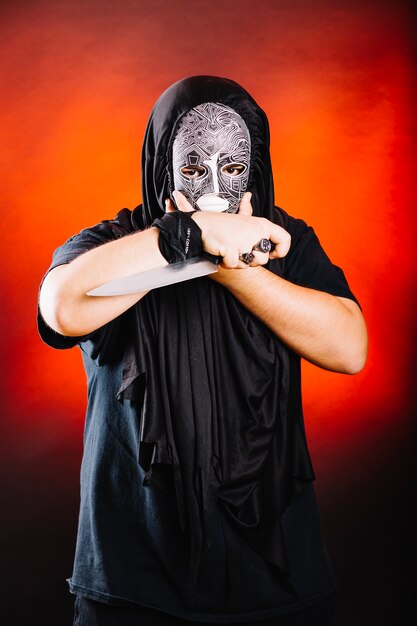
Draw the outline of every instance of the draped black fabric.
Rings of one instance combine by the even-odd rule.
[[[154,484],[163,491],[174,487],[181,527],[190,539],[190,602],[192,606],[202,542],[210,546],[215,512],[219,506],[222,517],[227,551],[230,594],[235,590],[239,580],[240,555],[245,541],[258,553],[274,566],[284,585],[291,590],[290,574],[280,523],[281,516],[295,495],[314,475],[300,418],[288,410],[290,379],[288,350],[271,331],[232,296],[228,290],[206,277],[151,291],[130,310],[135,331],[125,352],[123,379],[118,399],[136,401],[141,408],[141,441],[139,462],[145,471],[145,484]],[[249,189],[253,195],[254,213],[281,224],[281,214],[274,206],[272,177],[269,154],[269,134],[267,118],[247,92],[231,80],[202,76],[185,79],[171,86],[157,101],[147,127],[143,149],[143,204],[132,213],[134,228],[142,229],[163,213],[164,199],[172,193],[170,161],[171,146],[180,117],[194,106],[206,102],[220,102],[231,106],[243,117],[251,133],[252,151]],[[283,273],[282,261],[269,261],[268,268],[279,275]]]

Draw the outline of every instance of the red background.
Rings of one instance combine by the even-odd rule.
[[[341,586],[342,604],[337,624],[392,624],[404,602],[407,564],[412,443],[411,398],[414,334],[413,315],[415,216],[415,124],[412,104],[415,97],[413,16],[407,4],[396,1],[257,1],[194,3],[182,1],[44,1],[2,2],[0,10],[2,178],[1,242],[2,246],[2,432],[4,559],[7,574],[2,584],[6,609],[20,615],[19,626],[52,594],[51,615],[45,613],[42,624],[71,624],[71,602],[64,578],[71,575],[78,506],[78,477],[86,396],[85,379],[78,350],[55,351],[40,342],[35,325],[37,290],[54,248],[82,228],[114,215],[123,205],[132,208],[140,202],[140,148],[147,117],[157,97],[168,85],[189,74],[211,74],[233,78],[252,94],[269,116],[277,204],[313,225],[331,260],[342,267],[367,319],[371,341],[366,369],[355,377],[333,374],[304,363],[304,403],[307,429],[328,546]]]

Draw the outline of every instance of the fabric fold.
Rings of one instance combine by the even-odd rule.
[[[281,516],[301,486],[314,478],[304,434],[288,411],[289,370],[287,349],[273,334],[223,287],[206,277],[149,292],[130,313],[137,317],[133,325],[137,332],[125,354],[123,377],[118,396],[120,401],[128,400],[138,403],[141,417],[139,462],[145,473],[144,484],[155,485],[167,492],[170,487],[166,472],[160,471],[162,465],[171,467],[181,530],[189,537],[190,561],[190,607],[193,603],[197,583],[199,561],[204,540],[210,549],[217,512],[221,512],[224,525],[230,595],[238,588],[242,551],[246,543],[275,567],[284,584],[290,589],[288,565],[280,522]]]

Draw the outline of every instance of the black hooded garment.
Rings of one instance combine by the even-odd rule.
[[[198,561],[203,538],[209,546],[217,502],[224,516],[230,585],[237,585],[239,578],[239,557],[242,537],[264,558],[275,566],[282,577],[282,583],[288,585],[288,566],[279,519],[291,500],[305,482],[314,479],[305,439],[299,423],[292,420],[288,410],[289,394],[289,365],[287,348],[237,301],[228,290],[209,280],[195,280],[160,292],[157,310],[147,302],[138,313],[139,341],[133,345],[125,360],[126,371],[121,397],[127,389],[131,398],[142,391],[142,383],[146,384],[148,412],[143,415],[142,441],[146,442],[147,458],[142,457],[147,472],[146,479],[151,481],[156,463],[172,465],[181,528],[190,536],[192,584],[194,590],[198,568]],[[251,158],[248,191],[252,192],[253,214],[280,223],[280,215],[274,207],[272,174],[269,152],[269,129],[266,116],[247,92],[231,80],[203,76],[189,78],[174,84],[158,99],[147,125],[142,155],[143,181],[143,227],[163,214],[164,199],[172,194],[172,146],[180,118],[193,107],[206,102],[222,103],[236,110],[246,122],[251,138]],[[269,262],[270,269],[281,276],[281,261]],[[150,333],[149,328],[157,321],[157,333]]]
[[[145,508],[154,497],[173,498],[176,519],[156,519],[148,526],[151,534],[160,524],[181,529],[188,557],[187,591],[182,590],[182,604],[193,618],[208,621],[195,596],[202,550],[217,556],[220,519],[226,555],[226,606],[219,605],[218,614],[238,613],[240,576],[243,565],[242,554],[252,550],[295,607],[309,601],[318,591],[310,581],[304,588],[300,581],[309,572],[292,571],[287,552],[307,551],[296,558],[314,572],[315,549],[320,554],[315,583],[327,580],[329,590],[334,582],[319,530],[307,530],[319,525],[312,486],[314,475],[307,447],[301,409],[299,357],[286,347],[259,319],[250,313],[226,288],[206,277],[151,291],[120,317],[87,337],[63,338],[47,328],[39,314],[38,321],[42,338],[56,348],[80,344],[89,381],[89,402],[84,440],[81,501],[76,564],[70,590],[104,601],[131,600],[183,615],[174,605],[161,607],[156,599],[142,599],[134,584],[141,553],[135,556],[134,535],[139,504],[130,502],[139,490],[152,489],[140,500]],[[106,221],[73,237],[56,252],[50,269],[101,243],[150,226],[155,218],[164,215],[164,200],[172,194],[171,150],[179,119],[192,108],[204,102],[220,102],[236,110],[246,122],[251,138],[251,160],[249,184],[254,212],[294,232],[292,249],[285,259],[269,260],[267,269],[300,284],[355,300],[340,269],[330,263],[311,228],[275,207],[269,150],[269,130],[266,115],[244,89],[231,80],[198,75],[175,83],[157,100],[148,122],[142,153],[143,203],[132,212],[124,208],[113,221]],[[293,505],[302,491],[305,500],[298,499],[298,518]],[[119,548],[125,536],[133,548]],[[161,560],[176,547],[167,545]],[[123,568],[131,574],[122,585]],[[134,469],[136,450],[140,468]],[[151,554],[158,551],[148,541]],[[152,580],[152,570],[142,574]],[[309,540],[316,548],[306,550]],[[161,534],[152,541],[164,542]],[[311,539],[299,540],[300,533]],[[135,419],[140,429],[135,435]]]

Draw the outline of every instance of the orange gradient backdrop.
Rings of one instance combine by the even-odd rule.
[[[326,510],[330,511],[332,498],[343,498],[335,483],[363,480],[386,470],[385,459],[401,456],[409,434],[413,333],[415,175],[413,171],[415,128],[412,114],[413,82],[411,14],[402,2],[260,1],[193,3],[179,1],[129,2],[48,1],[3,2],[0,10],[2,66],[1,133],[2,186],[1,235],[3,307],[2,376],[3,460],[21,468],[21,479],[27,487],[31,469],[44,462],[44,499],[65,497],[65,485],[76,483],[86,399],[85,380],[78,349],[56,352],[39,341],[35,324],[37,288],[55,247],[86,226],[114,216],[121,207],[134,208],[140,201],[140,148],[147,117],[156,98],[171,83],[190,74],[212,74],[233,78],[251,93],[267,113],[271,128],[271,145],[277,205],[312,224],[331,260],[342,267],[367,319],[371,341],[366,369],[354,378],[327,372],[306,364],[302,367],[307,431]]]

